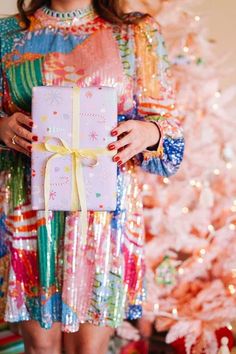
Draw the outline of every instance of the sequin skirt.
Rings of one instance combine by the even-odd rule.
[[[80,233],[80,212],[48,212],[47,218],[44,211],[31,211],[30,196],[30,169],[27,170],[25,162],[15,158],[13,165],[1,154],[2,165],[9,163],[0,173],[0,318],[10,322],[16,322],[33,319],[38,321],[43,328],[50,328],[55,321],[60,321],[64,332],[74,332],[79,330],[80,323],[88,322],[100,326],[118,327],[124,318],[135,319],[141,317],[142,311],[142,303],[146,296],[145,292],[144,277],[145,270],[143,248],[144,239],[143,218],[143,209],[140,190],[138,186],[135,170],[127,167],[123,171],[119,170],[117,187],[118,201],[116,212],[88,212],[89,226],[86,245],[82,247]]]

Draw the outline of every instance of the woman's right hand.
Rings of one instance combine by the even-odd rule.
[[[37,141],[39,137],[32,135],[31,129],[33,125],[33,121],[30,117],[19,112],[18,112],[8,117],[0,117],[0,141],[4,142],[6,146],[17,151],[25,154],[29,157],[32,149],[32,141]]]

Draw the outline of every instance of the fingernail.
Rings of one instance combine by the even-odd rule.
[[[115,149],[115,145],[113,144],[109,145],[108,146],[109,151],[110,150],[114,150]]]
[[[33,122],[29,122],[30,127],[33,127],[34,123]]]
[[[37,136],[33,136],[32,139],[33,141],[37,142],[38,141],[38,137]]]
[[[118,156],[114,157],[113,161],[114,160],[116,162],[120,160],[120,159]]]
[[[119,133],[116,131],[112,131],[111,134],[113,136],[115,136]]]
[[[118,166],[120,166],[124,163],[121,161],[122,160],[118,161],[117,165],[118,163]]]
[[[32,149],[32,146],[28,146],[27,148],[31,153]]]

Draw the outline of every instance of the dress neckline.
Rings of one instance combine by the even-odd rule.
[[[76,21],[82,20],[82,21],[86,19],[86,18],[90,18],[94,16],[96,14],[92,5],[88,5],[88,6],[74,10],[75,11],[63,12],[57,11],[52,9],[47,6],[43,6],[41,9],[45,14],[46,15],[51,17],[55,20],[57,20],[61,22],[66,21],[71,21],[78,20]]]

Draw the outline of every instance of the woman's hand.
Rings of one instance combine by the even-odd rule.
[[[159,129],[156,125],[151,122],[131,120],[124,122],[120,123],[116,128],[112,130],[111,135],[114,136],[118,136],[119,139],[116,142],[109,144],[108,149],[111,150],[118,150],[118,153],[112,159],[120,166],[137,154],[141,152],[147,148],[154,145],[159,141],[160,135]]]
[[[21,113],[15,113],[9,117],[4,117],[0,118],[0,141],[5,142],[6,146],[17,151],[25,154],[29,157],[32,147],[32,141],[36,141],[39,139],[35,136],[30,131],[33,125],[33,122],[31,118]]]

